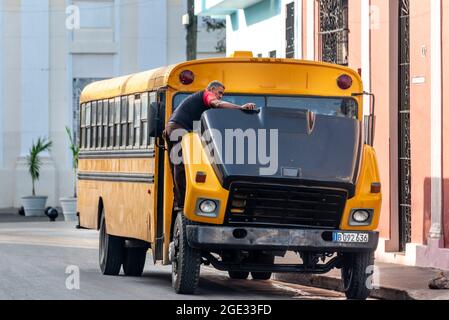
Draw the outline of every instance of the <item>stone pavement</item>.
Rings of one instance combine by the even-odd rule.
[[[386,300],[449,300],[449,290],[431,290],[428,285],[431,280],[438,276],[441,270],[400,265],[396,264],[376,263],[377,271],[378,275],[373,277],[373,281],[377,282],[377,288],[372,291],[371,298]],[[343,291],[342,283],[339,270],[335,269],[329,273],[324,275],[279,274],[275,274],[274,278],[277,280],[325,289],[339,291]]]

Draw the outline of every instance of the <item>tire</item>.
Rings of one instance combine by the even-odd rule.
[[[201,263],[201,251],[190,247],[187,240],[186,229],[188,222],[183,213],[179,213],[176,219],[173,232],[174,252],[174,258],[172,262],[172,286],[177,294],[193,294],[198,287]]]
[[[106,224],[104,214],[102,214],[100,226],[99,244],[99,262],[101,271],[103,275],[118,275],[120,271],[123,260],[124,252],[124,239],[116,236],[108,235],[106,228]]]
[[[374,252],[368,252],[366,253],[350,253],[343,256],[342,278],[346,297],[353,300],[366,300],[370,294],[370,288],[367,287],[368,277],[371,275],[367,272],[369,267],[374,265]]]
[[[126,276],[137,277],[141,277],[143,273],[146,258],[147,250],[146,248],[126,248],[124,252],[123,267],[124,273]]]
[[[261,254],[257,256],[256,255],[255,262],[262,264],[268,264],[266,265],[274,264],[274,256],[270,255]],[[272,277],[272,272],[251,272],[251,273],[253,280],[268,280]]]
[[[249,272],[241,271],[228,271],[229,276],[231,279],[246,280],[249,276]]]

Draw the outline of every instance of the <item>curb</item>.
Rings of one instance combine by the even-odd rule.
[[[295,274],[285,274],[275,273],[272,278],[278,281],[296,284],[311,287],[341,292],[344,292],[342,282],[340,278],[324,275]],[[406,290],[399,289],[386,287],[381,285],[380,288],[373,289],[370,295],[371,298],[383,300],[416,300],[410,296]]]

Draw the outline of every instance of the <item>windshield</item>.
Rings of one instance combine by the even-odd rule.
[[[241,105],[248,103],[255,103],[259,109],[267,107],[272,108],[285,108],[301,110],[308,110],[317,114],[331,116],[357,119],[358,115],[358,109],[357,100],[350,98],[333,98],[321,97],[277,96],[251,95],[238,95],[228,94],[223,97],[223,100],[234,104]],[[181,104],[181,102],[191,94],[188,93],[179,93],[174,97],[173,104],[173,111]]]

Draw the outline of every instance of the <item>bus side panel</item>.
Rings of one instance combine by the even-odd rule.
[[[148,182],[135,181],[134,176],[152,177],[154,170],[154,158],[111,158],[109,159],[80,159],[79,166],[79,175],[89,179],[78,181],[78,211],[80,215],[81,226],[91,229],[96,229],[98,225],[98,217],[100,201],[103,202],[108,234],[152,242],[152,231],[150,226],[154,226],[156,219],[154,209],[155,188],[154,183]]]
[[[77,210],[80,215],[80,225],[85,228],[92,229],[97,229],[98,203],[99,205],[100,193],[98,182],[94,181],[80,180],[78,181],[77,202]]]
[[[122,182],[102,182],[101,190],[105,211],[108,234],[151,242],[151,234],[150,225],[154,224],[155,219],[152,208],[154,203],[152,195],[154,194],[154,184]]]

